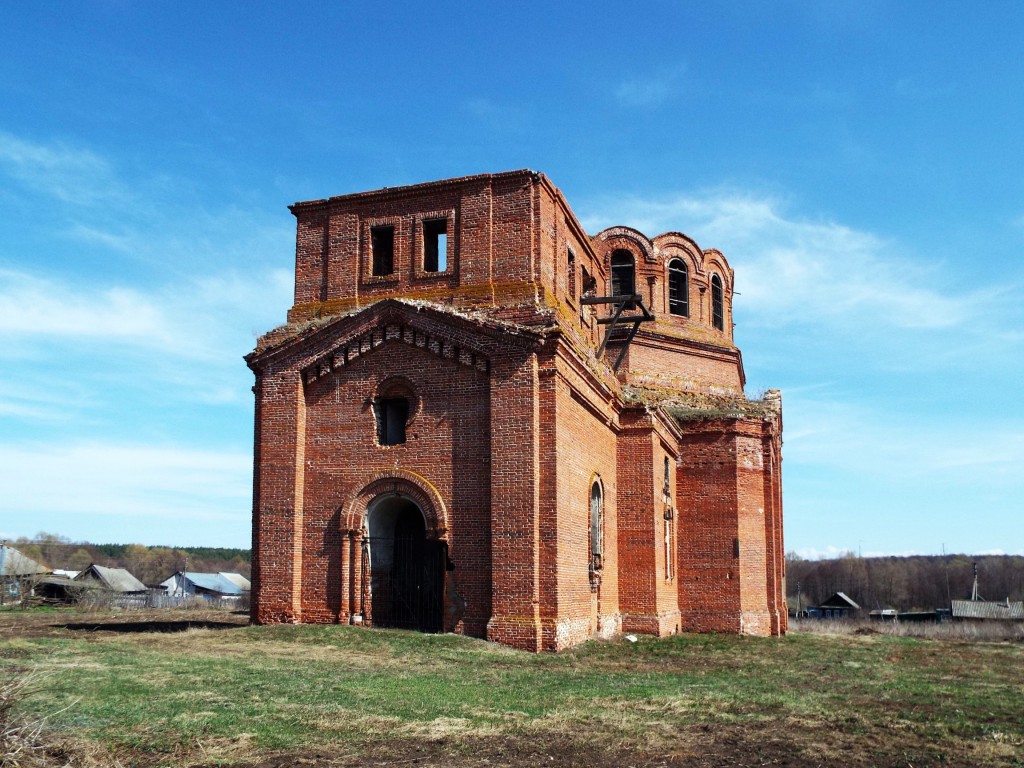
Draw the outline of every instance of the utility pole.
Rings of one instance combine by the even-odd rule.
[[[949,571],[948,564],[949,566],[948,558],[946,554],[945,544],[943,542],[942,546],[943,558],[947,596],[947,605],[951,606],[951,594],[949,580]]]

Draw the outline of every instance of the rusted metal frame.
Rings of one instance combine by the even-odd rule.
[[[601,325],[609,325],[597,353],[598,358],[602,355],[609,339],[620,322],[633,322],[632,327],[628,333],[618,357],[612,367],[616,372],[624,359],[627,350],[641,323],[654,320],[654,316],[645,306],[639,294],[598,297],[583,297],[580,302],[585,305],[616,304],[616,309],[614,315],[606,318],[598,318],[597,323]],[[636,306],[642,311],[640,315],[622,315],[627,305]]]

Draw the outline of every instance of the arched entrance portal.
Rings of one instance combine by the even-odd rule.
[[[416,503],[402,495],[379,496],[370,503],[367,514],[367,561],[363,566],[369,570],[370,614],[374,626],[414,629],[425,632],[443,632],[443,618],[445,571],[447,560],[446,542],[427,540],[424,515]]]

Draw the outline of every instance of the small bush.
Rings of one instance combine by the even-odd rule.
[[[32,719],[16,712],[16,705],[35,690],[42,676],[36,671],[10,670],[0,684],[0,768],[16,768],[47,765],[41,736],[44,726],[44,719]]]
[[[125,768],[103,746],[61,737],[47,727],[50,715],[35,718],[20,711],[20,705],[28,698],[42,691],[42,684],[48,676],[36,670],[8,668],[1,671],[0,686],[0,768],[109,768]],[[58,710],[51,715],[59,715],[64,710]]]

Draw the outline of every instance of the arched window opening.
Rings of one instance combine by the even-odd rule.
[[[664,570],[666,582],[673,578],[673,549],[672,542],[673,534],[672,527],[674,515],[674,509],[672,505],[670,468],[670,461],[667,455],[664,459],[664,482],[663,491],[664,509],[663,513],[664,525]]]
[[[721,280],[717,274],[712,276],[711,284],[712,294],[712,318],[713,326],[719,330],[724,330],[724,308],[723,289]]]
[[[611,295],[633,295],[635,291],[635,281],[634,258],[630,252],[623,250],[616,250],[611,256]]]
[[[603,495],[600,482],[596,480],[592,485],[590,493],[590,569],[592,576],[601,570],[603,553]]]
[[[669,298],[669,310],[671,314],[685,317],[689,317],[688,283],[688,271],[684,262],[679,259],[674,259],[669,263],[668,276]]]

